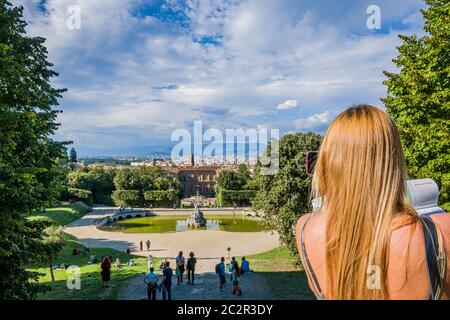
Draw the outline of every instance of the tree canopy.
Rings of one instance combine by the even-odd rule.
[[[415,35],[399,37],[403,42],[398,48],[399,55],[393,61],[399,70],[399,73],[384,72],[387,77],[385,84],[388,90],[388,96],[382,100],[385,104],[388,112],[394,119],[399,129],[405,153],[409,175],[413,178],[432,178],[436,180],[440,187],[441,206],[450,211],[450,45],[450,2],[446,0],[426,0],[429,9],[422,11],[425,22],[424,30],[428,33],[422,37]]]
[[[252,202],[252,206],[255,211],[263,215],[264,221],[270,225],[275,225],[280,237],[280,241],[288,247],[293,254],[297,253],[297,248],[295,240],[295,236],[294,227],[299,217],[311,210],[310,199],[311,178],[306,174],[306,155],[308,151],[318,150],[321,142],[321,136],[314,133],[297,133],[295,134],[288,134],[282,137],[279,143],[279,171],[274,175],[263,175],[259,174],[260,170],[256,170],[256,179],[259,189]]]
[[[51,203],[57,195],[58,191],[54,186],[58,184],[59,172],[59,159],[67,157],[65,143],[56,142],[50,138],[59,127],[55,121],[59,111],[54,109],[64,90],[53,88],[51,82],[58,74],[51,69],[53,65],[47,61],[47,50],[42,37],[27,37],[25,30],[26,24],[22,17],[23,8],[13,6],[5,0],[0,0],[0,184],[0,299],[24,299],[33,298],[39,290],[37,283],[37,274],[26,271],[26,266],[37,259],[36,252],[45,251],[45,243],[43,243],[44,226],[41,221],[30,221],[26,218],[34,210]]]

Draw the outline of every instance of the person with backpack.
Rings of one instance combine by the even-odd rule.
[[[349,108],[338,115],[329,127],[321,143],[312,178],[312,196],[319,204],[312,213],[301,216],[296,225],[296,238],[301,260],[312,291],[320,300],[427,300],[450,299],[450,244],[450,214],[438,212],[422,216],[415,208],[406,187],[406,166],[399,131],[393,119],[384,110],[368,105],[360,105]]]
[[[237,266],[237,262],[233,263],[232,264],[231,281],[233,285],[233,291],[232,293],[233,295],[238,294],[236,295],[240,296],[242,295],[242,291],[239,285],[238,279],[240,275],[239,271],[239,267]]]
[[[147,286],[147,296],[149,301],[155,301],[156,299],[157,284],[158,276],[154,273],[154,269],[152,266],[149,273],[147,273],[144,279],[144,282]]]
[[[166,300],[166,294],[168,300],[171,300],[171,293],[172,281],[173,271],[171,267],[170,269],[170,262],[166,261],[165,267],[163,271],[162,272],[164,279],[162,288],[163,300]]]
[[[191,284],[193,285],[194,283],[195,265],[196,267],[197,260],[195,257],[193,252],[190,252],[189,256],[191,257],[187,260],[187,269],[188,285]]]
[[[235,256],[234,258],[233,256],[231,261],[229,270],[231,273],[230,277],[230,281],[232,281],[233,274],[232,273],[234,269],[238,269],[238,273],[239,273],[239,269],[238,262],[237,263]]]
[[[220,263],[217,264],[215,268],[215,271],[219,278],[219,288],[220,292],[223,292],[223,288],[224,288],[226,284],[225,271],[225,266],[224,261],[225,263],[225,258],[221,256]]]

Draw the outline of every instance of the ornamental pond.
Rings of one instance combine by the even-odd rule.
[[[152,233],[164,233],[190,231],[214,230],[230,232],[260,232],[274,230],[273,226],[267,226],[262,223],[261,219],[254,217],[246,216],[237,214],[235,215],[204,215],[207,220],[206,226],[194,228],[188,227],[186,220],[186,215],[159,215],[128,219],[110,223],[102,227],[103,231],[121,232],[127,234]]]

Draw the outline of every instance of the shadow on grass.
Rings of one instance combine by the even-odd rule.
[[[315,296],[309,287],[306,275],[304,271],[282,271],[278,272],[260,272],[259,274],[265,279],[267,287],[274,299],[281,300],[314,300]],[[243,277],[245,280],[245,273]]]
[[[131,251],[135,251],[139,249],[139,244],[138,242],[134,242],[123,240],[114,240],[103,238],[87,238],[79,237],[78,241],[89,247],[102,248],[112,248],[119,251],[125,252],[128,247]],[[162,247],[160,250],[164,250]]]

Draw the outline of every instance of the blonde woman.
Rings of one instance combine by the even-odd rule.
[[[450,268],[445,256],[450,257],[450,218],[448,214],[437,214],[421,219],[408,201],[405,189],[406,169],[399,133],[392,119],[384,112],[372,106],[363,105],[347,109],[335,119],[327,131],[320,149],[313,178],[313,196],[321,201],[321,207],[317,212],[300,217],[296,227],[298,247],[311,289],[319,299],[450,299]]]

